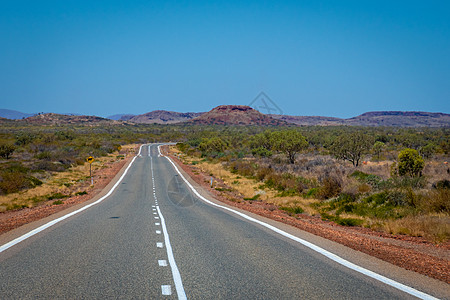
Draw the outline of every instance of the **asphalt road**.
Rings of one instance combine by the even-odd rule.
[[[193,194],[180,175],[166,158],[159,156],[157,146],[144,147],[112,194],[101,202],[42,231],[0,253],[0,299],[103,299],[107,298],[168,299],[182,298],[195,299],[415,299],[412,295],[346,267],[299,243],[231,212],[206,203]],[[441,297],[446,296],[445,285],[437,281],[436,285],[442,289],[436,293]],[[425,281],[422,286],[430,288]]]

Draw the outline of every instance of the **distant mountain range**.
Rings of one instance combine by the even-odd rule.
[[[84,116],[73,114],[67,115],[50,113],[46,114],[27,114],[12,110],[0,109],[0,123],[10,122],[13,118],[18,122],[24,122],[34,124],[121,124],[127,123],[158,124],[174,124],[179,123],[204,125],[258,125],[279,126],[283,125],[318,126],[377,126],[400,127],[450,127],[450,114],[440,113],[405,111],[388,111],[368,112],[352,118],[346,119],[318,116],[265,115],[248,106],[236,105],[221,105],[205,113],[199,113],[187,112],[187,113],[158,110],[139,115],[127,114],[119,114],[104,118],[93,116]]]

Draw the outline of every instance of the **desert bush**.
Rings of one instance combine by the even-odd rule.
[[[321,185],[318,190],[317,195],[319,199],[327,199],[335,197],[339,195],[339,194],[342,190],[342,182],[337,176],[333,176],[329,175],[324,177],[321,180]]]
[[[0,145],[0,157],[7,159],[9,159],[12,155],[13,153],[16,149],[14,145],[10,144],[4,144]]]
[[[211,153],[221,153],[226,149],[227,145],[227,144],[224,140],[219,137],[214,137],[209,139],[205,139],[200,143],[198,147],[199,149],[205,156]]]
[[[378,176],[370,174],[368,174],[358,170],[357,170],[350,174],[350,176],[355,178],[357,179],[361,182],[366,183],[372,186],[373,187],[378,187],[381,181],[381,178]]]
[[[176,146],[178,150],[184,153],[188,152],[186,151],[191,147],[188,144],[184,143],[177,143]]]
[[[36,178],[25,173],[15,170],[5,170],[0,173],[0,190],[3,194],[7,194],[16,192],[20,191],[24,189],[31,188],[42,184],[42,182]]]
[[[297,206],[291,207],[293,206],[281,206],[280,209],[287,212],[291,215],[294,215],[303,213],[304,211],[301,207]]]
[[[253,156],[258,157],[271,157],[273,155],[272,151],[265,149],[267,148],[261,147],[257,147],[259,148],[255,148],[251,151],[253,155]]]
[[[230,171],[235,174],[237,174],[248,177],[253,177],[254,175],[255,170],[257,166],[247,161],[237,160],[232,162],[229,165]]]
[[[17,134],[16,137],[15,145],[20,146],[24,146],[30,143],[37,137],[35,134],[28,132],[21,132]]]
[[[35,163],[31,166],[31,170],[36,171],[43,171],[60,172],[65,170],[65,167],[60,163],[56,163],[49,161],[40,161]],[[81,162],[84,163],[84,162],[85,161]]]
[[[258,170],[256,172],[256,177],[259,181],[263,181],[267,178],[272,174],[274,173],[274,171],[270,166],[268,167],[264,167],[258,168]]]
[[[433,183],[432,187],[436,189],[450,189],[450,181],[446,179],[438,181],[434,183]]]
[[[420,148],[420,154],[421,154],[423,158],[431,158],[434,153],[436,152],[437,146],[433,143],[428,143],[428,144]]]
[[[48,151],[43,151],[35,155],[35,158],[41,160],[50,160],[51,158],[51,153]]]
[[[403,150],[399,153],[398,160],[398,173],[401,177],[406,175],[408,176],[415,177],[420,176],[422,171],[424,167],[424,161],[417,151],[417,150],[408,148]]]
[[[437,188],[427,192],[418,204],[419,207],[426,212],[431,213],[443,213],[450,214],[450,188]]]

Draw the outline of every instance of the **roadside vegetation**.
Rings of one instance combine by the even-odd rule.
[[[0,212],[10,210],[26,208],[48,203],[60,204],[67,197],[85,193],[90,189],[89,165],[86,161],[87,156],[92,156],[96,159],[92,165],[95,175],[100,170],[112,162],[124,159],[128,155],[134,155],[138,144],[159,141],[168,141],[179,138],[180,134],[176,128],[167,128],[157,125],[137,126],[133,125],[121,126],[67,126],[43,126],[9,123],[0,125]]]
[[[80,193],[86,193],[90,184],[86,157],[95,156],[94,170],[101,170],[105,163],[122,159],[127,155],[134,155],[138,144],[153,142],[179,142],[173,149],[183,161],[227,184],[216,188],[235,191],[243,196],[233,201],[263,201],[273,204],[290,215],[299,217],[303,214],[315,216],[346,226],[363,226],[392,233],[424,237],[436,243],[448,242],[450,235],[450,170],[447,163],[450,157],[450,128],[416,128],[418,129],[355,127],[264,127],[260,126],[140,125],[127,124],[113,125],[69,125],[53,126],[25,125],[19,122],[0,123],[0,211],[30,207],[46,202],[60,204],[66,197]]]
[[[300,217],[304,214],[315,216],[346,226],[362,226],[390,233],[424,237],[436,243],[447,242],[450,236],[450,170],[447,163],[449,159],[449,129],[422,129],[331,127],[310,127],[275,129],[239,128],[217,128],[204,134],[197,133],[187,136],[184,142],[177,144],[173,149],[181,159],[223,182],[230,188],[241,194],[241,198],[233,201],[263,201],[274,204],[291,215]]]

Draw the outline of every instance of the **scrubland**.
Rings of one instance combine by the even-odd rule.
[[[179,142],[174,149],[182,159],[225,183],[227,189],[233,189],[242,196],[235,201],[266,201],[294,216],[300,217],[304,214],[315,216],[346,226],[363,226],[392,233],[424,237],[436,243],[448,242],[450,235],[450,170],[448,164],[450,157],[450,128],[421,128],[319,127],[208,126],[186,125],[139,125],[131,124],[91,126],[87,125],[25,125],[14,122],[0,125],[0,211],[36,206],[49,201],[57,204],[68,196],[86,192],[90,185],[86,159],[90,154],[96,158],[93,164],[94,173],[99,174],[104,164],[135,153],[135,145],[152,142]]]
[[[294,155],[295,159],[292,164],[292,153],[288,154],[286,148],[275,146],[284,141],[268,141],[263,135],[270,136],[270,132],[262,132],[237,139],[228,132],[207,138],[188,140],[184,143],[179,143],[174,149],[186,163],[195,165],[199,170],[224,182],[228,188],[237,191],[241,196],[237,201],[262,201],[274,204],[294,216],[300,217],[304,214],[315,216],[346,226],[362,226],[390,233],[423,237],[435,243],[448,242],[450,235],[450,179],[448,143],[449,139],[448,131],[442,129],[430,130],[426,133],[419,129],[409,129],[407,135],[400,129],[329,128],[330,131],[336,130],[334,135],[325,134],[318,138],[317,133],[324,133],[327,128],[293,129],[307,137],[308,145],[300,145]],[[342,135],[351,136],[357,130],[367,136],[366,147],[361,150],[359,163],[345,158],[337,151],[332,151],[337,142],[342,140]],[[406,150],[416,155],[415,161],[405,167],[403,160],[398,158]],[[374,149],[372,145],[381,140],[385,141],[381,150]]]

